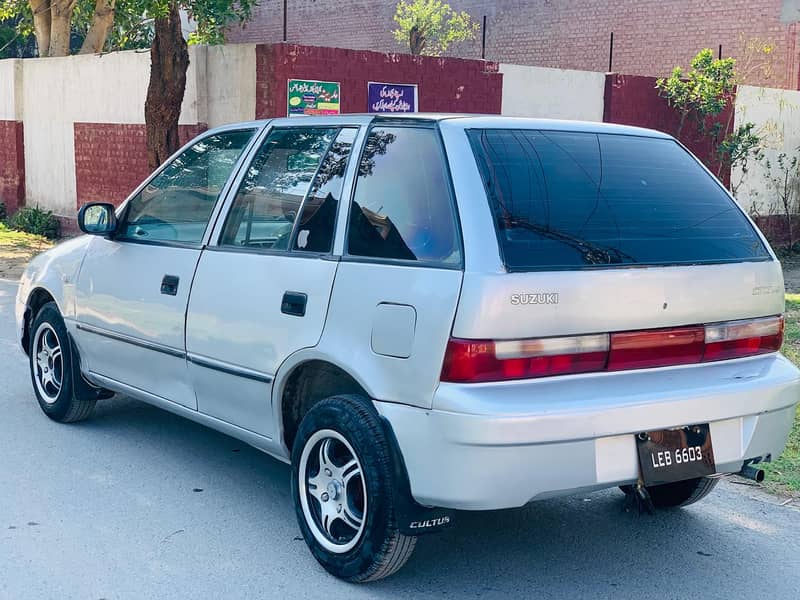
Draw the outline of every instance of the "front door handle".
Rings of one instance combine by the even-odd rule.
[[[305,315],[307,302],[307,294],[298,292],[292,292],[288,291],[284,293],[281,306],[281,312],[284,314],[303,317]]]
[[[172,275],[164,275],[161,284],[161,294],[176,296],[178,291],[179,283],[179,277]]]

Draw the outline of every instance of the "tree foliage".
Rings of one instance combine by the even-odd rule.
[[[73,43],[61,55],[79,51],[85,53],[149,48],[154,36],[154,18],[167,16],[169,10],[170,0],[67,0],[71,6],[70,25],[70,37]],[[225,28],[233,22],[242,22],[249,17],[256,0],[178,0],[175,4],[179,10],[184,10],[196,25],[196,29],[189,37],[189,43],[217,44],[224,41]],[[40,12],[50,10],[51,0],[0,0],[0,20],[6,23],[0,29],[0,57],[4,57],[2,50],[4,45],[12,46],[12,41],[18,45],[27,43],[35,33],[33,5],[37,6]],[[43,43],[39,42],[39,56],[53,56],[48,43],[46,51],[42,52]]]
[[[692,59],[690,71],[686,72],[680,67],[675,67],[669,77],[657,79],[656,86],[659,93],[680,116],[674,136],[680,139],[688,123],[693,123],[698,137],[711,139],[712,153],[708,158],[717,162],[717,176],[721,174],[723,169],[739,164],[746,169],[749,158],[758,157],[762,148],[762,141],[753,123],[746,122],[732,130],[733,110],[725,123],[718,118],[733,102],[739,79],[736,68],[736,60],[732,58],[715,58],[712,49],[703,49]],[[772,45],[759,44],[757,51],[767,57],[772,51]]]
[[[400,44],[407,45],[412,54],[421,55],[440,56],[454,43],[475,39],[478,31],[478,26],[466,11],[458,12],[453,10],[450,5],[438,0],[399,0],[394,17],[397,27],[393,32],[394,37]]]
[[[731,101],[737,84],[734,58],[715,59],[711,49],[703,49],[692,59],[690,71],[686,72],[679,66],[674,68],[670,77],[657,79],[656,87],[662,97],[666,99],[669,105],[679,113],[680,117],[676,137],[680,136],[688,119],[693,119],[700,128],[705,128],[708,119],[718,116]]]
[[[82,40],[80,53],[95,53],[110,48],[150,47],[151,67],[144,112],[149,166],[154,169],[179,148],[178,121],[185,90],[189,56],[181,25],[181,12],[185,11],[197,27],[189,37],[188,43],[222,43],[227,25],[234,21],[242,22],[248,19],[258,0],[0,0],[0,19],[14,18],[18,32],[35,33],[40,56],[63,56],[70,53],[73,34],[76,30]]]

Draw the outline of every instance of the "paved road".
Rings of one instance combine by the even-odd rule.
[[[99,404],[93,419],[77,425],[58,425],[42,416],[31,392],[26,361],[13,342],[12,310],[15,285],[0,281],[0,599],[44,599],[251,598],[407,598],[411,597],[486,598],[655,598],[659,600],[697,598],[800,599],[800,512],[748,497],[739,485],[725,484],[705,502],[688,510],[637,517],[622,513],[622,496],[617,490],[538,503],[523,509],[481,514],[459,513],[457,527],[437,536],[422,538],[409,564],[393,578],[365,586],[351,586],[329,577],[312,559],[299,535],[288,491],[288,467],[232,439],[136,401],[120,398]]]

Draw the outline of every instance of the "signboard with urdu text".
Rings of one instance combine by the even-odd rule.
[[[393,113],[418,112],[418,86],[415,84],[394,84],[390,83],[368,82],[368,112],[373,113]]]
[[[287,113],[288,117],[315,115],[335,115],[340,113],[340,84],[336,82],[313,81],[290,79],[288,83],[287,104]]]

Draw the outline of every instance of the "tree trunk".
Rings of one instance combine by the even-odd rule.
[[[35,36],[40,57],[45,57],[49,55],[51,32],[51,23],[50,0],[29,0],[30,7],[32,11]]]
[[[182,35],[180,15],[177,3],[170,2],[168,16],[155,19],[155,33],[151,48],[151,71],[145,106],[146,137],[149,169],[155,169],[179,148],[178,124],[186,83],[186,75],[189,63],[188,46]]]
[[[425,37],[416,24],[410,29],[409,36],[409,45],[410,53],[416,55],[420,55],[424,49],[426,41]]]
[[[67,56],[70,50],[71,18],[76,0],[50,0],[51,24],[51,32],[49,52],[48,55],[52,57]]]
[[[84,54],[100,53],[102,51],[114,22],[115,6],[116,0],[96,0],[92,21],[79,53]]]

